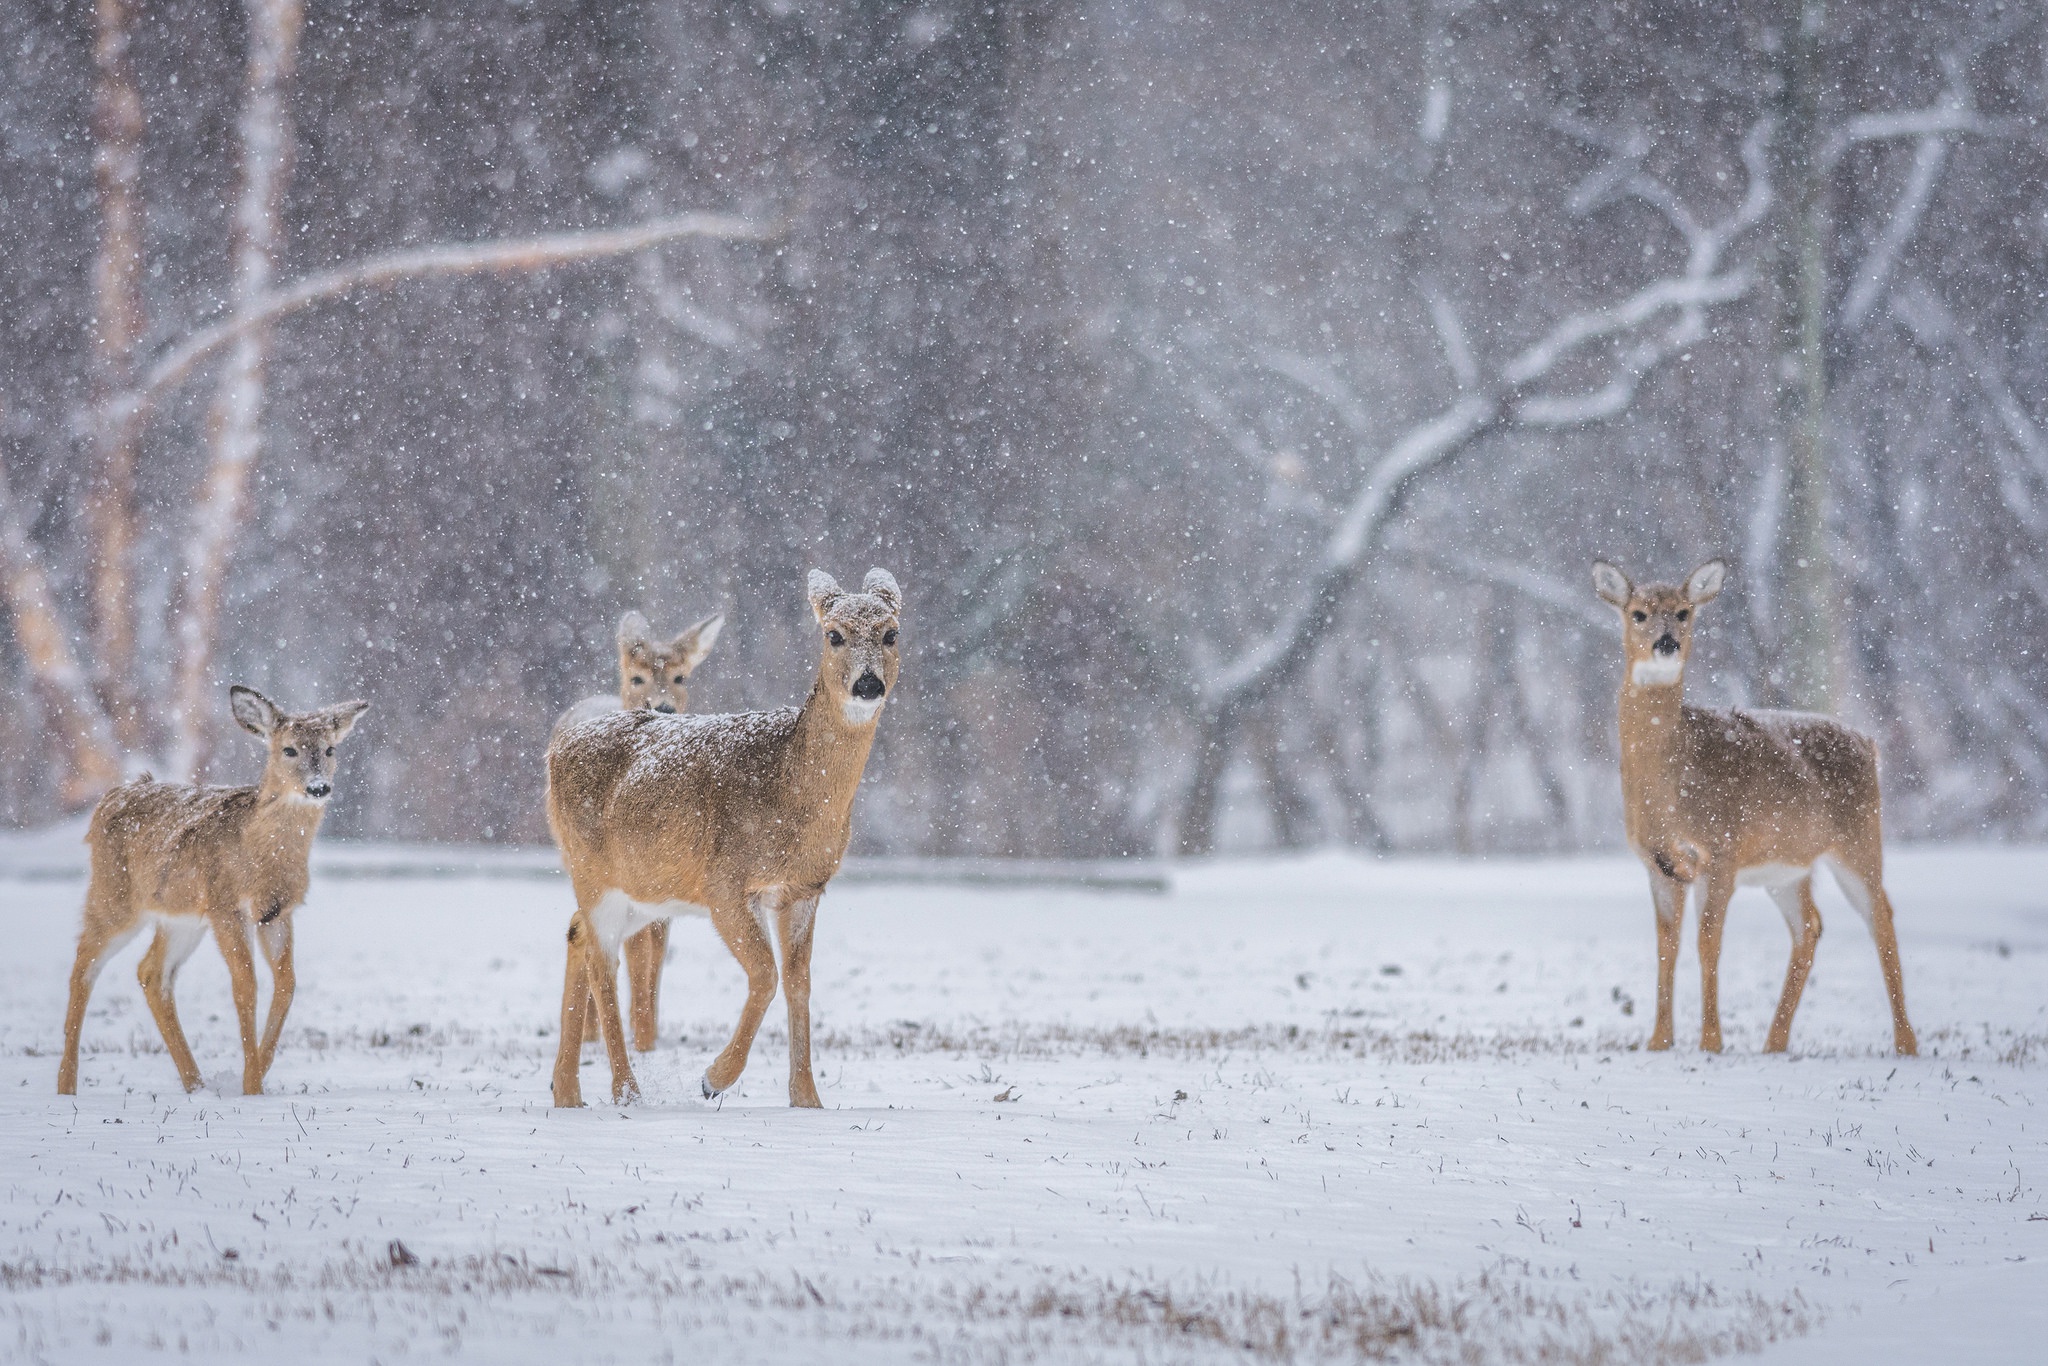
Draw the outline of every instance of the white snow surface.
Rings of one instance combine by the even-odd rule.
[[[573,1361],[1206,1361],[1344,1359],[1353,1347],[1321,1331],[1346,1289],[1413,1306],[1435,1293],[1471,1306],[1458,1327],[1419,1322],[1382,1343],[1395,1360],[1660,1360],[1762,1346],[1769,1363],[2038,1361],[2048,1334],[2048,1154],[2039,1109],[2048,1050],[2048,851],[1898,849],[1889,870],[1921,1058],[1895,1059],[1875,953],[1864,927],[1829,886],[1824,936],[1788,1057],[1759,1055],[1788,948],[1781,919],[1760,890],[1737,894],[1723,957],[1724,1055],[1697,1052],[1697,974],[1688,924],[1675,1052],[1643,1053],[1654,997],[1653,925],[1644,874],[1627,858],[1482,863],[1327,855],[1182,866],[1168,895],[869,884],[829,889],[819,911],[814,994],[823,1113],[788,1110],[779,1002],[739,1085],[718,1104],[699,1100],[697,1078],[737,1017],[744,979],[706,924],[675,923],[658,1050],[634,1058],[645,1100],[615,1109],[600,1052],[585,1050],[587,1110],[548,1107],[569,893],[558,879],[319,878],[298,917],[299,993],[264,1097],[243,1098],[225,969],[205,945],[179,980],[181,1014],[209,1085],[183,1095],[133,979],[140,940],[103,972],[86,1026],[79,1096],[53,1094],[81,884],[56,877],[0,884],[0,1360],[209,1359]]]

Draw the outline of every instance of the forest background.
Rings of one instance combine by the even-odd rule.
[[[231,680],[297,705],[369,697],[327,828],[335,834],[454,840],[541,840],[542,749],[560,708],[612,684],[612,624],[634,606],[671,632],[719,607],[731,621],[691,691],[703,711],[799,702],[815,663],[803,572],[890,567],[906,592],[904,683],[884,720],[856,823],[856,852],[1080,857],[1326,844],[1481,852],[1614,846],[1621,835],[1613,718],[1619,639],[1586,574],[1595,554],[1652,578],[1723,553],[1734,567],[1687,682],[1693,701],[1828,708],[1879,736],[1895,835],[2036,838],[2047,828],[2048,214],[2042,203],[2048,28],[2036,9],[1990,3],[1059,3],[713,3],[709,0],[44,0],[0,7],[0,569],[9,629],[0,633],[0,822],[44,824],[138,767],[228,781],[254,771],[225,711]]]

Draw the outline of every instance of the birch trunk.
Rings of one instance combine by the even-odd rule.
[[[1766,683],[1775,700],[1800,709],[1825,712],[1832,708],[1837,660],[1836,608],[1827,521],[1829,480],[1825,425],[1827,390],[1826,319],[1828,212],[1820,108],[1820,47],[1826,21],[1823,0],[1786,0],[1781,16],[1773,179],[1780,187],[1781,205],[1772,242],[1772,284],[1776,316],[1778,449],[1783,491],[1774,557],[1776,620],[1770,624],[1775,659],[1766,665]]]
[[[195,508],[174,635],[177,642],[171,769],[182,779],[198,778],[209,760],[217,702],[208,686],[233,545],[246,520],[249,478],[262,447],[264,376],[270,331],[260,326],[240,333],[228,349],[207,418],[208,470]],[[232,307],[240,313],[267,297],[280,253],[283,200],[290,172],[292,132],[285,96],[303,17],[301,0],[246,0],[248,57],[244,100],[238,123],[242,177],[232,223]]]
[[[109,400],[133,387],[145,315],[142,287],[144,204],[140,183],[145,116],[131,58],[135,14],[131,0],[96,0],[95,19],[94,168],[102,230],[93,274],[94,308],[92,344],[93,390],[102,419],[96,426],[87,516],[97,691],[121,747],[132,754],[148,743],[135,689],[135,612],[132,571],[136,530],[135,481],[140,431],[131,411],[110,409]]]

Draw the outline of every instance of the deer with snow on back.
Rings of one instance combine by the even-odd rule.
[[[187,1092],[199,1088],[202,1079],[179,1022],[172,993],[177,972],[210,928],[228,967],[244,1057],[243,1093],[260,1095],[295,988],[292,914],[307,895],[309,851],[333,789],[337,749],[369,704],[357,700],[306,713],[287,713],[256,691],[238,685],[230,690],[232,715],[243,728],[267,743],[268,757],[261,781],[252,787],[209,787],[157,782],[147,774],[113,789],[98,803],[89,822],[90,876],[78,949],[71,978],[58,1092],[75,1095],[82,1027],[92,986],[107,958],[144,929],[154,927],[156,937],[137,968],[145,998]],[[273,974],[271,1003],[260,1039],[256,1030],[257,985],[251,940],[258,942]]]
[[[686,681],[712,649],[726,620],[722,611],[703,618],[666,644],[656,639],[648,619],[636,610],[622,616],[616,632],[620,682],[616,698],[602,693],[585,698],[563,711],[550,734],[598,717],[641,708],[672,715],[688,710]],[[631,999],[633,1046],[641,1052],[653,1050],[658,1038],[658,1006],[660,981],[668,944],[668,922],[662,919],[629,936],[624,948]],[[586,1010],[586,1026],[595,1025],[594,1013]]]
[[[748,994],[731,1039],[705,1071],[700,1088],[708,1099],[737,1082],[778,982],[770,922],[779,941],[790,1037],[789,1098],[791,1106],[820,1107],[811,1065],[810,962],[817,903],[847,849],[854,800],[884,704],[898,680],[900,590],[888,571],[873,569],[858,592],[845,592],[827,573],[811,571],[807,592],[821,635],[818,674],[802,708],[696,717],[633,710],[584,722],[558,733],[548,748],[547,814],[577,903],[568,931],[560,1041],[552,1088],[556,1106],[580,1106],[579,1053],[587,1001],[594,999],[611,1069],[614,1102],[638,1097],[619,1013],[616,974],[620,943],[643,926],[682,914],[704,914],[747,974]]]
[[[1634,586],[1613,564],[1595,562],[1595,590],[1622,615],[1626,666],[1619,704],[1620,754],[1627,840],[1650,874],[1658,936],[1658,1002],[1650,1049],[1669,1049],[1673,1042],[1673,985],[1683,911],[1691,884],[1703,883],[1698,934],[1702,981],[1702,1050],[1720,1052],[1718,971],[1725,911],[1738,885],[1765,886],[1785,918],[1793,940],[1787,973],[1764,1049],[1784,1052],[1822,928],[1810,881],[1815,863],[1825,864],[1873,934],[1890,1003],[1897,1053],[1916,1054],[1917,1039],[1908,1020],[1891,904],[1884,889],[1878,757],[1874,741],[1833,718],[1798,712],[1699,708],[1683,704],[1683,677],[1699,608],[1719,594],[1726,566],[1712,559],[1694,570],[1684,585]]]

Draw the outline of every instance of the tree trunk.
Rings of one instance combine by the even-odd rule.
[[[209,760],[216,702],[210,695],[210,675],[232,550],[246,518],[250,474],[260,452],[268,328],[251,328],[236,337],[223,364],[207,419],[209,467],[194,515],[175,632],[178,645],[171,768],[180,778],[198,778]],[[232,306],[239,313],[267,296],[280,252],[283,198],[290,171],[292,131],[285,99],[303,16],[300,0],[245,0],[249,31],[245,96],[238,123],[242,175],[232,229]]]
[[[66,757],[66,774],[60,786],[60,800],[68,810],[88,805],[121,779],[121,766],[109,726],[57,614],[49,583],[12,496],[4,469],[0,467],[0,583],[26,663],[52,717]]]
[[[1770,694],[1786,705],[1822,712],[1832,709],[1838,648],[1837,615],[1827,524],[1829,476],[1824,420],[1827,395],[1826,333],[1828,214],[1820,99],[1820,52],[1825,16],[1823,0],[1785,0],[1778,48],[1773,180],[1782,196],[1773,240],[1772,279],[1776,315],[1778,459],[1784,487],[1775,551],[1776,659],[1766,673]]]
[[[94,162],[102,231],[93,276],[92,389],[101,420],[96,423],[87,515],[97,691],[122,749],[134,754],[148,744],[135,686],[135,619],[132,575],[136,524],[135,479],[140,431],[131,411],[114,411],[109,401],[132,388],[145,316],[142,288],[144,202],[140,185],[144,113],[131,59],[134,12],[131,0],[96,0]]]

